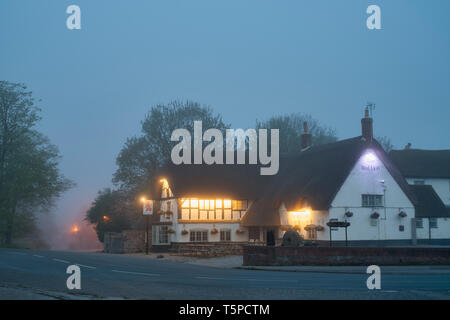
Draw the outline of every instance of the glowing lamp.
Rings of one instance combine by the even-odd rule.
[[[377,161],[377,158],[373,152],[370,151],[366,153],[363,157],[364,162],[367,163],[373,163]]]
[[[292,215],[297,216],[302,216],[304,217],[309,216],[311,215],[311,211],[306,209],[307,210],[293,211],[291,213]]]

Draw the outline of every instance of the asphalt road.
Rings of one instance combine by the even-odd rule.
[[[150,259],[145,257],[96,253],[89,253],[58,251],[39,251],[8,249],[0,249],[0,287],[1,299],[14,298],[8,295],[8,288],[15,291],[15,298],[22,298],[20,292],[24,292],[23,298],[30,297],[25,292],[31,291],[58,298],[76,297],[109,299],[114,298],[137,299],[199,299],[203,300],[216,299],[450,299],[450,274],[386,274],[381,276],[381,290],[368,290],[366,286],[367,275],[360,274],[289,272],[231,269],[210,267],[170,261]],[[66,288],[67,267],[73,264],[79,265],[81,270],[81,290],[70,290]]]

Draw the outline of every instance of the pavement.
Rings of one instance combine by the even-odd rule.
[[[236,256],[217,258],[194,258],[165,255],[162,259],[155,255],[119,255],[89,252],[49,251],[41,251],[10,249],[0,249],[0,299],[196,299],[200,300],[227,299],[237,300],[242,299],[348,299],[450,299],[450,277],[449,266],[381,267],[381,290],[368,290],[366,284],[368,276],[361,268],[345,267],[258,267],[241,269],[242,257]],[[66,285],[68,265],[77,264],[81,270],[81,290],[69,290]]]
[[[283,272],[299,272],[322,273],[339,273],[362,274],[366,274],[367,267],[363,266],[242,266],[243,260],[242,255],[235,255],[219,257],[203,258],[186,256],[182,256],[174,254],[163,254],[151,253],[147,255],[140,253],[134,254],[127,254],[131,256],[144,257],[151,259],[162,259],[158,256],[163,256],[163,260],[204,266],[229,269],[230,268],[249,270],[276,271]],[[381,266],[382,274],[450,274],[450,266],[440,265],[423,266],[419,265],[407,266]]]

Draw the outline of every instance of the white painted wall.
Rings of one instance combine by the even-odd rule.
[[[409,177],[406,179],[409,184],[414,184],[415,181],[422,181],[425,183],[423,184],[432,185],[434,189],[441,199],[446,206],[450,206],[450,179],[446,179],[426,178],[427,179],[419,178],[411,178]]]
[[[433,228],[429,229],[429,218],[422,218],[423,223],[423,228],[416,228],[416,235],[417,239],[430,239],[430,231],[431,233],[431,239],[450,239],[450,218],[437,218],[437,224],[438,228]]]
[[[375,157],[366,157],[364,154],[357,162],[333,201],[329,213],[329,218],[341,221],[346,220],[352,223],[348,229],[348,240],[388,240],[411,239],[411,220],[414,216],[414,206],[390,174],[382,162]],[[385,207],[376,208],[362,207],[362,194],[379,194],[385,197]],[[337,231],[333,231],[332,236],[334,240],[345,240],[345,232],[342,227]],[[380,214],[380,218],[371,220],[370,215],[375,211]],[[407,217],[401,219],[398,214],[401,210],[407,213]],[[325,240],[329,240],[329,229],[327,226],[324,235]],[[353,212],[353,216],[349,219],[343,214],[347,211]],[[404,231],[399,230],[400,225],[404,226]],[[369,149],[366,153],[370,153]]]
[[[208,242],[220,242],[220,230],[231,230],[231,242],[248,241],[248,233],[246,229],[244,233],[237,233],[237,230],[240,229],[244,230],[244,228],[241,228],[239,222],[236,223],[198,223],[180,224],[176,223],[174,226],[175,234],[172,235],[172,242],[182,243],[185,242],[190,242],[190,238],[189,233],[185,235],[182,235],[182,230],[193,231],[198,231],[203,230],[208,231]],[[215,234],[213,234],[209,231],[215,227],[219,232]]]

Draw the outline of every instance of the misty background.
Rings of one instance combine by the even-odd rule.
[[[76,223],[93,235],[92,246],[96,247],[95,235],[82,221],[98,190],[112,186],[111,177],[116,168],[115,160],[127,137],[139,134],[141,121],[152,106],[175,99],[196,101],[210,106],[235,128],[255,127],[255,120],[264,120],[274,115],[298,112],[309,114],[322,123],[335,129],[340,139],[359,135],[363,106],[369,101],[376,103],[374,114],[374,135],[389,137],[396,148],[402,148],[410,141],[413,148],[434,149],[449,149],[450,89],[450,36],[450,2],[445,0],[425,1],[365,1],[361,0],[349,1],[211,1],[205,0],[179,1],[100,1],[74,0],[47,1],[3,0],[0,4],[0,79],[25,83],[36,98],[41,99],[42,118],[38,128],[59,148],[62,155],[61,172],[78,184],[60,199],[50,215],[40,220],[46,239],[57,249],[67,248],[72,240],[62,236]],[[381,7],[382,30],[367,30],[366,25],[366,7],[374,3]],[[71,3],[81,7],[81,30],[67,30],[66,25],[66,9]]]

